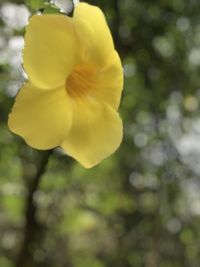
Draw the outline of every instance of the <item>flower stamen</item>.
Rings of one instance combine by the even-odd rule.
[[[76,67],[75,68],[66,80],[66,89],[68,93],[72,98],[83,97],[91,93],[94,88],[97,81],[97,75],[93,67],[91,66],[84,65],[80,65]]]

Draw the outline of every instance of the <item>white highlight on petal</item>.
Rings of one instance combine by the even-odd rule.
[[[79,0],[73,0],[74,6],[76,6],[81,2]]]
[[[51,3],[56,5],[60,10],[60,11],[65,13],[67,14],[71,12],[73,8],[73,4],[71,0],[51,0]]]

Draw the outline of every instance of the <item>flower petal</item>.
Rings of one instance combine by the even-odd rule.
[[[72,127],[69,134],[61,146],[65,151],[68,154],[74,158],[81,163],[84,167],[88,168],[92,167],[97,164],[102,160],[110,155],[117,149],[121,142],[122,138],[122,123],[118,113],[107,105],[102,105],[95,102],[90,99],[86,101],[81,101],[78,103],[74,104],[74,109],[73,114],[74,114]]]
[[[75,9],[73,19],[78,36],[81,44],[83,61],[93,61],[99,64],[105,64],[107,58],[112,50],[114,50],[113,40],[108,27],[104,16],[102,12],[98,7],[94,6],[84,3],[79,3]]]
[[[122,90],[123,88],[123,71],[120,59],[117,52],[115,50],[110,57],[108,64],[104,68],[99,71],[98,76],[98,81],[95,89],[92,93],[94,94],[96,99],[98,99],[98,101],[102,101],[110,105],[116,110],[117,110],[120,102]]]
[[[16,97],[16,101],[12,110],[11,114],[9,116],[8,125],[11,131],[23,137],[28,144],[33,147],[37,149],[50,149],[60,145],[68,133],[71,126],[72,112],[71,103],[68,97],[64,88],[60,88],[55,90],[51,90],[47,91],[38,89],[29,83],[26,83],[21,89]]]
[[[24,68],[28,75],[30,80],[36,87],[45,89],[56,88],[64,84],[67,77],[76,63],[79,49],[78,47],[76,33],[73,26],[72,19],[63,15],[48,14],[50,15],[34,15],[30,20],[26,30],[25,39],[25,45],[23,58],[24,62]]]

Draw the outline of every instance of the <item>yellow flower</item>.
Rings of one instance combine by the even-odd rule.
[[[28,81],[20,90],[9,118],[8,124],[11,131],[23,137],[30,146],[37,149],[50,149],[59,146],[69,155],[74,158],[87,168],[92,167],[111,154],[118,148],[122,138],[122,123],[117,111],[120,101],[123,82],[122,66],[118,55],[114,48],[113,41],[104,16],[100,9],[85,3],[80,3],[75,9],[73,18],[61,14],[35,15],[31,18],[25,34],[25,46],[23,56],[24,68],[28,76]]]

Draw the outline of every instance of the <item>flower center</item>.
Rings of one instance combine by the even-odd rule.
[[[90,94],[91,92],[94,88],[97,81],[97,76],[93,66],[89,65],[79,65],[75,67],[71,74],[70,74],[66,80],[66,89],[68,93],[72,98],[83,97]]]

